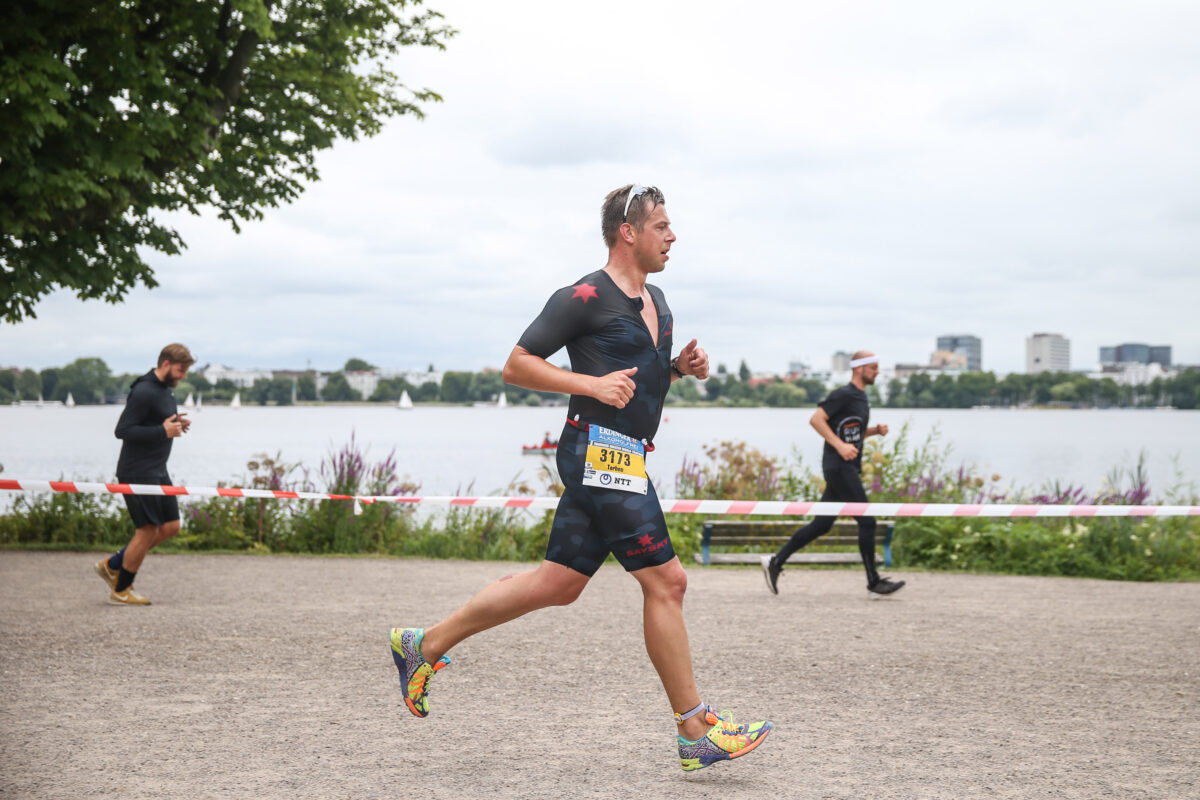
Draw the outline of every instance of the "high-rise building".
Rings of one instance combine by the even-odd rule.
[[[833,353],[831,361],[831,369],[833,373],[843,372],[847,372],[851,369],[849,364],[853,357],[853,354],[840,351]]]
[[[1044,372],[1066,372],[1070,370],[1070,344],[1068,339],[1059,334],[1053,333],[1036,333],[1026,339],[1026,373],[1033,374]]]
[[[972,335],[958,334],[960,335],[944,335],[937,338],[937,351],[947,351],[963,355],[966,360],[966,370],[974,373],[982,370],[982,343],[979,337]]]
[[[1116,346],[1104,346],[1100,348],[1100,361],[1102,365],[1135,364],[1145,364],[1158,363],[1164,368],[1170,368],[1173,349],[1168,345],[1152,346],[1140,343],[1124,343]]]

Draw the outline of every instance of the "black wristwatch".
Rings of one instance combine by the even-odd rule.
[[[670,361],[670,367],[672,372],[679,378],[685,377],[685,374],[677,367],[678,356]]]

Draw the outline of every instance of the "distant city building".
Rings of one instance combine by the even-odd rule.
[[[1171,378],[1179,374],[1177,370],[1165,369],[1161,364],[1154,362],[1147,364],[1135,362],[1124,362],[1126,363],[1104,365],[1099,372],[1089,373],[1088,377],[1093,380],[1112,379],[1119,385],[1136,386],[1146,385],[1157,378]]]
[[[1026,371],[1029,375],[1044,372],[1070,372],[1070,342],[1066,337],[1055,333],[1036,333],[1026,339]]]
[[[849,362],[853,359],[853,354],[840,351],[833,354],[831,361],[831,371],[837,373],[850,371]]]
[[[1102,366],[1125,364],[1159,364],[1165,369],[1169,369],[1172,362],[1172,348],[1168,345],[1152,346],[1139,343],[1125,343],[1115,346],[1104,346],[1100,348],[1100,362]]]
[[[965,371],[962,365],[966,359],[962,355],[939,350],[931,359],[932,363],[927,364],[909,363],[897,363],[890,372],[890,376],[906,382],[914,374],[924,374],[934,376],[942,374],[956,376]],[[877,382],[883,380],[882,376]],[[939,359],[939,352],[942,358]]]
[[[351,388],[359,393],[363,399],[369,399],[374,393],[380,381],[380,374],[375,370],[366,370],[362,371],[343,371],[348,384]]]
[[[965,353],[944,349],[940,349],[931,354],[929,366],[942,369],[963,370],[967,369],[968,363],[968,357]]]
[[[240,388],[251,388],[257,379],[271,379],[275,376],[271,370],[251,370],[235,369],[219,364],[208,364],[200,368],[192,370],[193,373],[200,375],[214,385],[222,380],[230,380]]]
[[[965,356],[965,370],[973,372],[982,371],[982,341],[978,336],[963,334],[938,336],[936,346],[938,351],[947,351]]]

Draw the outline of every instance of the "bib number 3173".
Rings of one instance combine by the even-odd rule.
[[[647,494],[648,482],[645,470],[645,448],[641,441],[592,423],[588,429],[588,444],[586,453],[584,474],[582,482],[585,485],[643,494]]]

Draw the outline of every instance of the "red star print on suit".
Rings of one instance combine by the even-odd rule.
[[[652,536],[646,535],[642,536],[637,539],[638,544],[642,545],[643,547],[648,546],[654,541]]]
[[[591,299],[598,296],[595,286],[585,282],[573,287],[575,291],[571,298],[581,298],[585,304]]]

